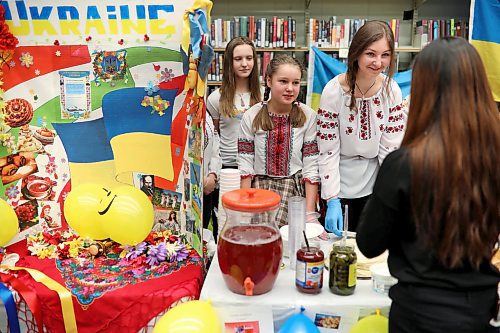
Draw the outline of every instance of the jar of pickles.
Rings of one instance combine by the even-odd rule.
[[[356,271],[357,257],[353,246],[340,242],[334,244],[330,254],[329,271],[329,288],[334,294],[341,295],[349,295],[353,294],[356,286]]]

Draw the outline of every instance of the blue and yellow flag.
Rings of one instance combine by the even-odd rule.
[[[104,120],[102,118],[92,121],[69,123],[52,123],[62,142],[67,155],[69,165],[71,174],[71,180],[73,185],[88,183],[95,183],[107,188],[111,188],[120,185],[115,179],[115,173],[114,158],[110,143],[105,130]]]
[[[497,0],[471,0],[470,23],[470,34],[469,39],[472,45],[476,48],[480,55],[484,64],[489,82],[495,101],[500,102],[500,35],[499,31],[500,23],[500,2]]]
[[[102,103],[103,117],[109,142],[111,146],[114,157],[116,177],[119,182],[132,183],[132,172],[137,172],[154,175],[169,180],[173,180],[174,176],[171,151],[171,130],[174,102],[177,90],[159,90],[153,97],[145,96],[144,88],[130,88],[111,91],[103,97]]]
[[[321,51],[316,47],[311,47],[309,62],[307,86],[307,97],[306,104],[315,110],[318,110],[320,99],[323,89],[328,82],[337,75],[343,73],[347,70],[347,66],[342,62]],[[402,97],[404,98],[409,95],[410,91],[411,77],[411,70],[408,71],[396,73],[393,78],[399,85],[402,91]]]
[[[174,174],[171,151],[171,130],[174,100],[177,90],[160,90],[153,96],[146,96],[144,88],[130,88],[112,91],[106,94],[102,101],[103,118],[91,121],[60,124],[53,124],[62,142],[67,155],[71,173],[72,184],[95,183],[110,188],[126,183],[133,184],[132,172],[137,172],[154,175],[169,180],[173,180]]]

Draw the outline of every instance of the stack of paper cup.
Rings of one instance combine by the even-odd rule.
[[[220,194],[219,198],[218,215],[218,235],[221,235],[221,232],[226,220],[226,213],[223,207],[222,202],[222,195],[227,192],[240,188],[240,171],[237,169],[222,169],[220,173],[219,182],[219,190]]]
[[[301,241],[304,240],[303,232],[305,227],[306,209],[306,202],[304,197],[298,196],[294,196],[289,198],[288,203],[288,232],[289,230],[288,239],[288,244],[290,263],[290,269],[295,270],[296,266],[296,252],[300,249],[301,245]]]

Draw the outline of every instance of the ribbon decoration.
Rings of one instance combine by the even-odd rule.
[[[201,35],[198,40],[191,39],[192,34],[191,29],[191,20],[194,20],[195,14],[200,15],[200,12],[204,14],[201,22],[196,23],[196,25],[205,23],[206,29],[203,33],[208,32],[208,27],[210,24],[210,13],[213,5],[212,1],[208,0],[196,0],[191,8],[187,9],[186,10],[183,17],[183,33],[182,42],[181,46],[185,54],[188,55],[189,49],[189,44],[191,44],[193,48],[197,47],[199,52],[199,47],[201,40]],[[206,19],[205,14],[201,9],[206,7]],[[198,30],[194,35],[199,35],[200,31]],[[194,18],[192,19],[190,18],[190,14]],[[204,27],[201,28],[205,29]]]
[[[200,58],[201,54],[201,47],[204,35],[210,33],[204,10],[198,9],[193,13],[188,13],[188,15],[190,26],[190,39],[194,58],[196,59]]]
[[[7,314],[9,327],[11,333],[19,333],[20,331],[19,321],[17,313],[17,309],[15,301],[12,293],[7,286],[0,282],[0,298],[4,304]]]
[[[31,312],[32,313],[38,328],[38,332],[43,332],[43,322],[40,302],[37,296],[35,291],[29,288],[17,278],[15,276],[6,274],[0,273],[0,281],[10,284],[15,291],[20,294],[23,299]]]
[[[74,310],[71,293],[63,286],[56,281],[49,277],[43,273],[37,270],[29,268],[12,266],[0,266],[0,268],[16,271],[20,270],[24,270],[29,273],[34,280],[44,285],[48,288],[56,292],[60,299],[63,318],[66,333],[78,333],[76,322]]]

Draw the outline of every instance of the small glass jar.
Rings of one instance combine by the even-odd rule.
[[[353,246],[340,243],[335,243],[330,254],[329,273],[329,288],[334,294],[341,295],[349,295],[353,294],[356,286],[356,278],[357,276],[356,271],[357,257]]]
[[[316,294],[321,292],[323,281],[324,257],[323,251],[317,246],[312,246],[308,247],[304,245],[296,252],[296,286],[299,291],[308,294]]]

